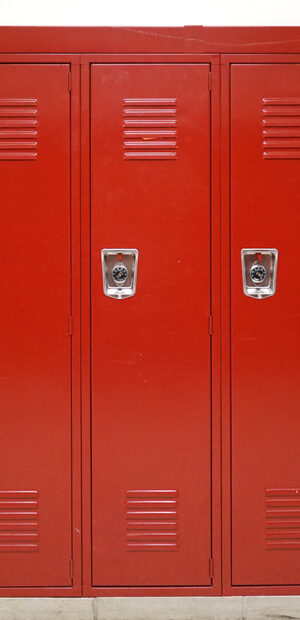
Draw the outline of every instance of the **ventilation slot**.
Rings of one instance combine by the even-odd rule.
[[[37,99],[10,99],[0,99],[0,160],[33,160],[37,159]]]
[[[38,535],[38,491],[0,491],[0,552],[35,552],[39,550]]]
[[[268,489],[266,492],[266,548],[269,550],[300,550],[300,489],[294,489]]]
[[[300,159],[300,98],[263,98],[263,159]]]
[[[126,494],[126,551],[178,551],[178,502],[176,490],[128,490]]]
[[[176,102],[176,98],[127,98],[123,100],[124,102],[124,159],[129,160],[173,160],[177,159],[177,133]]]

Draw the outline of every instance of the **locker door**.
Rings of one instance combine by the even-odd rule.
[[[300,584],[300,482],[299,449],[300,422],[299,409],[300,395],[299,362],[300,320],[299,310],[300,292],[299,270],[300,266],[299,241],[300,219],[299,203],[300,183],[300,65],[294,64],[233,65],[231,86],[232,202],[232,262],[231,266],[232,288],[232,486],[233,584],[278,585]],[[242,248],[278,248],[278,267],[277,290],[274,296],[263,299],[254,299],[243,294],[240,253]]]
[[[211,547],[210,412],[210,339],[208,331],[208,318],[210,310],[210,98],[208,88],[209,65],[132,65],[93,65],[92,70],[91,95],[92,175],[91,237],[92,267],[92,445],[93,585],[211,585],[208,567]],[[136,295],[120,300],[108,297],[103,294],[100,254],[102,248],[136,248],[139,252]]]
[[[0,174],[1,180],[0,287],[1,293],[0,316],[1,449],[0,484],[0,586],[70,586],[69,561],[71,554],[71,503],[70,366],[70,345],[67,326],[70,309],[70,277],[69,114],[68,65],[16,65],[0,65]]]

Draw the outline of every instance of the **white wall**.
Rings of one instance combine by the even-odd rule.
[[[0,0],[0,25],[49,25],[136,26],[175,26],[201,24],[210,25],[300,25],[300,0]]]

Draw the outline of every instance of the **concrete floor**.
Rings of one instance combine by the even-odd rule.
[[[274,620],[300,620],[300,596],[276,597],[210,597],[191,597],[115,598],[0,598],[0,620]]]

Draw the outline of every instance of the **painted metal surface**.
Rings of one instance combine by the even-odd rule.
[[[78,28],[1,28],[0,171],[2,182],[2,290],[5,301],[1,306],[1,408],[3,424],[4,466],[1,461],[0,578],[2,595],[100,595],[105,596],[245,594],[299,594],[299,460],[297,454],[298,353],[297,268],[299,126],[299,28],[217,28],[187,27],[166,29]],[[100,253],[104,247],[137,247],[140,252],[137,294],[129,300],[110,299],[102,293]],[[240,259],[241,248],[279,249],[277,291],[270,299],[257,300],[244,296]],[[182,251],[185,263],[172,261]],[[167,511],[168,519],[151,518]],[[222,205],[221,220],[219,206],[220,179]],[[222,419],[219,387],[222,378]],[[222,456],[222,496],[219,488]],[[157,127],[153,121],[172,121]],[[82,453],[82,505],[80,497]],[[90,340],[91,301],[93,326]]]
[[[70,109],[68,84],[69,65],[5,65],[0,66],[1,241],[1,337],[1,464],[0,519],[0,586],[71,586],[69,566],[71,555],[71,387],[70,383],[71,353],[67,322],[70,311],[70,154]],[[22,146],[16,133],[24,134]]]
[[[211,554],[211,472],[210,336],[208,328],[210,309],[210,96],[208,88],[209,65],[93,65],[91,83],[91,169],[92,351],[92,460],[93,584],[145,586],[172,585],[210,585],[209,562]],[[137,247],[139,251],[139,280],[135,296],[120,302],[102,295],[101,248],[110,247]],[[162,156],[157,160],[157,146],[147,139],[147,161],[132,161],[123,156],[123,135],[128,129],[127,117],[135,131],[145,122],[148,128],[174,127],[178,136],[178,155],[176,160],[164,161],[164,154],[169,152],[168,139],[160,145]],[[149,110],[145,97],[153,97]]]
[[[29,53],[92,54],[115,53],[146,54],[160,53],[165,54],[198,53],[202,54],[259,53],[299,53],[300,27],[215,27],[194,25],[179,27],[37,27],[0,27],[0,53]]]
[[[233,585],[282,585],[299,583],[300,560],[299,549],[300,517],[299,459],[298,438],[300,430],[299,412],[300,388],[298,367],[300,328],[298,307],[300,291],[297,275],[300,218],[298,209],[299,179],[297,143],[286,143],[285,134],[297,131],[299,126],[300,64],[231,65],[231,276],[232,298],[232,527]],[[242,247],[250,247],[254,242],[257,247],[279,247],[277,294],[260,302],[241,295],[240,252]],[[278,140],[283,143],[278,149]]]

